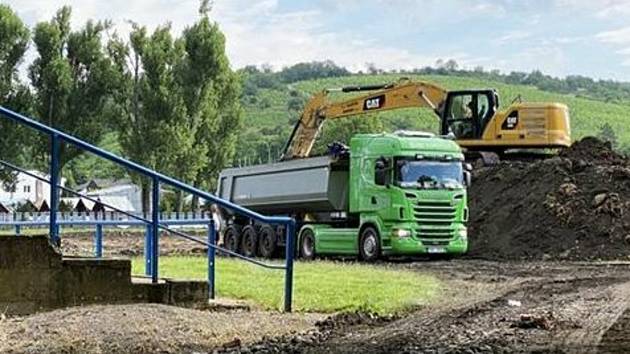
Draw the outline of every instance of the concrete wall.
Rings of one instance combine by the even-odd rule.
[[[131,272],[131,263],[129,259],[103,258],[64,258],[50,245],[46,236],[23,237],[25,236],[0,236],[0,314],[21,315],[62,307],[96,303],[107,303],[156,302],[184,306],[201,306],[207,303],[208,291],[206,283],[197,281],[181,281],[163,280],[157,284],[152,284],[146,279],[132,283]]]
[[[0,236],[0,312],[11,314],[17,314],[30,313],[44,309],[53,308],[59,304],[58,285],[61,281],[62,257],[49,246],[46,237],[20,237]]]

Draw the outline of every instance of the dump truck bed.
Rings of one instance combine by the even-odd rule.
[[[232,168],[222,171],[219,177],[217,196],[262,213],[271,214],[281,214],[346,211],[348,206],[348,193],[349,165],[347,160],[339,160],[327,156],[323,156],[238,168]]]

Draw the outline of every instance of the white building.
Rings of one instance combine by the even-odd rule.
[[[29,201],[34,204],[38,205],[45,201],[49,206],[50,196],[50,185],[45,182],[21,172],[17,176],[17,181],[14,190],[6,190],[3,185],[0,188],[0,200],[5,204],[13,204],[20,203],[24,201]],[[43,178],[49,181],[49,176],[38,171],[30,170],[29,173]],[[66,178],[61,178],[61,185],[65,186]]]
[[[85,184],[77,187],[78,192],[94,199],[98,199],[104,204],[109,205],[127,212],[142,212],[142,194],[141,187],[128,180],[111,181],[103,180],[92,180]],[[107,206],[105,209],[108,210]]]

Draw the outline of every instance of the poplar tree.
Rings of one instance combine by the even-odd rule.
[[[104,33],[110,26],[109,22],[88,20],[84,26],[76,32],[70,29],[71,9],[68,5],[58,11],[51,21],[38,23],[35,27],[33,38],[37,55],[29,70],[29,76],[35,95],[35,117],[48,125],[92,143],[98,143],[108,126],[103,118],[103,113],[114,87],[114,72],[112,64],[104,49],[102,38]],[[63,143],[60,150],[60,166],[62,167],[82,152]],[[50,146],[47,136],[39,135],[40,140],[37,148],[42,158],[46,158]]]
[[[233,155],[235,147],[236,131],[240,122],[240,89],[237,78],[230,68],[225,52],[225,40],[217,25],[208,18],[209,6],[201,4],[201,17],[195,24],[185,30],[180,38],[173,39],[168,25],[160,27],[152,34],[148,35],[146,28],[135,24],[127,42],[117,38],[111,41],[109,46],[110,54],[115,59],[120,85],[116,97],[121,114],[119,124],[121,144],[125,155],[138,162],[188,183],[205,188],[211,186],[210,182]],[[143,186],[143,209],[148,212],[150,182],[137,178]],[[177,193],[176,208],[181,211],[183,206],[183,194]]]

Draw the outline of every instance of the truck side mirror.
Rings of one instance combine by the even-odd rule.
[[[472,181],[471,172],[467,171],[466,171],[463,172],[464,176],[464,182],[466,187],[470,187],[472,183]]]
[[[464,163],[464,165],[463,166],[465,171],[472,171],[473,168],[471,164],[469,163]]]
[[[389,184],[388,177],[389,179],[389,166],[388,168],[389,162],[384,158],[382,157],[375,161],[375,184],[385,186]]]

